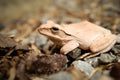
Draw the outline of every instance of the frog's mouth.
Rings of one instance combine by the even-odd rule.
[[[69,35],[63,31],[61,31],[58,34],[53,34],[50,29],[46,29],[46,28],[43,29],[42,27],[41,29],[38,29],[39,33],[43,35],[44,35],[49,38],[51,40],[55,42],[57,41],[57,42],[63,42],[63,41],[66,41],[66,42],[72,39],[72,38],[70,38],[71,35]],[[69,37],[69,38],[68,38]]]
[[[39,28],[38,31],[39,33],[45,35],[46,36],[50,34],[49,30],[47,29]]]

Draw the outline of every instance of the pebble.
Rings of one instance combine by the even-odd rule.
[[[77,49],[75,49],[71,52],[73,53],[67,54],[74,59],[75,59],[79,57],[81,53],[81,49],[75,48]]]
[[[120,43],[120,34],[118,34],[117,37],[117,43]]]
[[[78,60],[79,61],[74,61],[72,64],[73,66],[79,70],[84,72],[86,75],[87,76],[91,75],[90,74],[94,69],[90,64],[84,61]]]
[[[77,69],[73,66],[71,66],[64,71],[62,71],[58,73],[51,75],[47,78],[44,80],[88,80],[88,79],[85,74],[86,73],[84,73],[81,71]]]
[[[104,63],[109,63],[115,60],[116,58],[116,56],[111,53],[104,53],[100,55],[100,61]]]
[[[45,80],[45,79],[37,77],[32,77],[31,80]]]
[[[117,55],[117,59],[116,57],[117,62],[119,62],[120,64],[120,55]]]
[[[44,80],[73,80],[71,75],[66,72],[61,72],[57,74],[55,74],[50,76],[46,79]]]
[[[111,51],[115,54],[119,54],[120,52],[120,45],[117,45],[117,44],[113,47],[112,47]]]
[[[99,65],[100,61],[99,62],[99,57],[95,57],[87,59],[84,61],[90,64],[94,67],[97,67]]]

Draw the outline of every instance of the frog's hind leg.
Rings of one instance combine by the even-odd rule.
[[[92,52],[87,52],[89,53],[86,53],[81,56],[77,58],[77,60],[82,59],[88,59],[96,56],[102,53],[97,53],[93,54]]]
[[[102,50],[98,52],[93,54],[93,53],[86,57],[86,58],[90,58],[98,55],[107,51],[111,49],[111,46],[112,48],[116,41],[115,39],[111,44],[104,49],[102,49]]]
[[[95,53],[89,52],[84,54],[77,58],[77,60],[80,59],[84,59],[82,58],[87,59],[88,59],[96,56],[100,54],[105,52],[106,50],[106,49],[99,52]]]
[[[82,59],[92,54],[93,53],[90,52],[86,53],[77,58],[77,60],[80,59]]]
[[[113,36],[107,37],[107,40],[109,39],[112,39],[110,41],[107,41],[105,40],[107,42],[104,42],[104,44],[103,43],[101,43],[102,45],[99,44],[97,45],[97,43],[95,43],[92,45],[92,48],[95,48],[94,50],[91,50],[93,52],[86,53],[79,57],[79,59],[83,59],[84,58],[87,59],[92,57],[94,57],[102,53],[109,51],[113,46],[116,43],[116,39],[115,38],[117,37],[114,35]],[[100,47],[102,46],[102,48],[99,48]],[[99,43],[98,41],[97,41]],[[95,46],[93,47],[93,46]],[[106,39],[106,38],[105,38]],[[103,39],[102,40],[103,40]],[[101,40],[100,40],[101,41]],[[107,44],[106,44],[107,43]],[[102,45],[103,45],[103,46]],[[99,48],[99,49],[98,49]]]
[[[109,35],[111,36],[107,36],[102,39],[101,39],[94,41],[93,42],[90,47],[91,52],[96,53],[101,52],[101,53],[109,51],[116,42],[116,37],[117,39],[116,35]]]

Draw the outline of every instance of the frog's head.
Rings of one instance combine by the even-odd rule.
[[[71,40],[71,35],[67,34],[65,30],[65,27],[61,25],[57,24],[52,21],[47,21],[46,24],[41,25],[39,29],[38,28],[39,33],[45,35],[46,36],[53,41],[57,41],[55,42],[61,41],[68,40],[66,41]]]

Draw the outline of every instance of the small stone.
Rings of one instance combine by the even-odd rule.
[[[73,50],[70,54],[67,54],[74,59],[78,58],[79,57],[81,53],[81,49],[75,48],[77,49]]]
[[[111,51],[115,54],[119,54],[120,52],[120,45],[117,44],[113,47],[112,47]]]
[[[45,80],[45,79],[38,77],[32,77],[31,80]]]
[[[46,80],[73,80],[71,75],[66,72],[61,72],[56,74],[55,74],[48,77]]]
[[[116,57],[117,62],[119,62],[120,64],[120,55],[117,55],[117,59]]]
[[[84,72],[88,77],[90,74],[94,69],[90,64],[84,61],[78,60],[79,61],[74,61],[72,64],[73,66],[79,70]]]
[[[117,37],[117,41],[115,42],[120,43],[120,34],[118,34]]]
[[[84,73],[81,71],[77,69],[73,66],[70,67],[65,71],[60,72],[56,74],[54,74],[48,77],[46,80],[88,80]]]
[[[94,58],[90,58],[84,61],[90,64],[94,67],[97,67],[99,64],[99,57],[92,57]]]
[[[100,61],[102,61],[104,63],[109,63],[115,60],[116,58],[116,56],[111,53],[105,53],[107,54],[104,53],[100,55]]]

